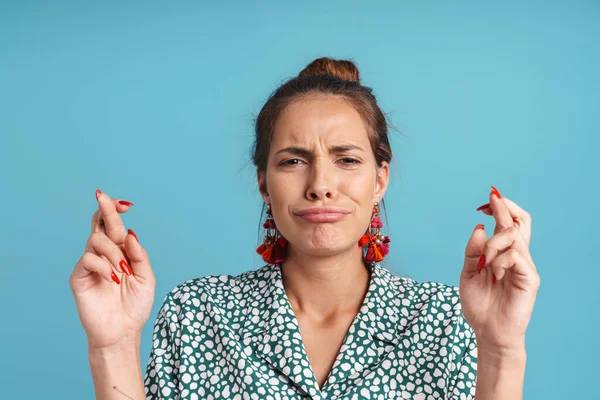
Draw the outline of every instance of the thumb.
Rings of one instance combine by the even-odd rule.
[[[483,252],[484,247],[487,240],[487,235],[484,230],[484,224],[478,224],[473,231],[471,236],[466,246],[465,253],[465,259],[464,270],[472,272],[472,271],[477,272],[477,265],[480,257]]]
[[[143,279],[149,279],[153,278],[153,274],[147,252],[139,243],[137,236],[132,229],[128,229],[128,232],[124,242],[125,250],[130,262],[131,267],[133,271],[133,275]]]

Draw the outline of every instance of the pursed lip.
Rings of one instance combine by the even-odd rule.
[[[309,208],[296,211],[294,214],[310,222],[336,222],[342,219],[351,212],[347,210],[339,207],[316,207],[312,208]]]
[[[304,209],[296,211],[293,213],[299,216],[303,216],[313,214],[349,214],[350,212],[342,208],[328,206],[330,207],[317,207]]]

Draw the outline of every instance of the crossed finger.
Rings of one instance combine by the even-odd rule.
[[[508,208],[502,200],[502,198],[498,190],[492,185],[492,190],[489,195],[490,197],[490,201],[489,203],[493,212],[493,216],[496,222],[494,233],[495,234],[504,230],[510,228],[514,226],[514,222]]]
[[[118,207],[125,208],[122,212],[127,211],[133,204],[129,202],[122,200],[111,199],[109,196],[97,189],[96,196],[98,202],[99,210],[95,215],[96,222],[93,231],[96,232],[103,230],[106,235],[116,244],[123,244],[127,233],[120,215],[119,214]]]
[[[492,186],[492,191],[490,194],[490,202],[481,206],[477,209],[488,215],[493,215],[496,221],[495,233],[512,226],[517,226],[526,242],[527,246],[529,246],[531,234],[531,215],[520,207],[510,199],[501,196],[497,189]],[[499,194],[495,194],[494,190],[498,193]]]

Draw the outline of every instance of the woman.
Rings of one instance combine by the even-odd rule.
[[[235,276],[217,275],[185,281],[167,294],[155,323],[152,348],[145,378],[140,371],[140,336],[153,304],[155,281],[147,254],[132,230],[126,231],[119,216],[133,204],[97,192],[99,210],[94,214],[90,239],[69,280],[88,339],[89,356],[97,399],[221,399],[353,399],[444,398],[521,399],[526,359],[524,339],[540,280],[529,252],[531,217],[492,186],[488,204],[478,208],[495,219],[494,235],[488,240],[481,224],[474,229],[467,245],[459,287],[396,276],[380,265],[391,244],[380,232],[379,206],[387,189],[392,152],[388,141],[386,120],[369,88],[360,85],[358,71],[352,62],[320,57],[271,95],[257,118],[254,158],[259,189],[267,209],[265,242],[257,249],[267,265]]]

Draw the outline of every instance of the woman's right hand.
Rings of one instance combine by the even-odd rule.
[[[84,254],[76,264],[69,281],[76,303],[80,320],[86,333],[90,349],[101,350],[115,348],[123,344],[139,343],[142,329],[150,315],[153,302],[156,282],[147,253],[139,243],[133,230],[126,231],[119,214],[127,211],[131,205],[123,204],[98,190],[96,194],[99,206],[92,218],[92,233],[87,242]],[[128,269],[131,275],[127,274]]]

